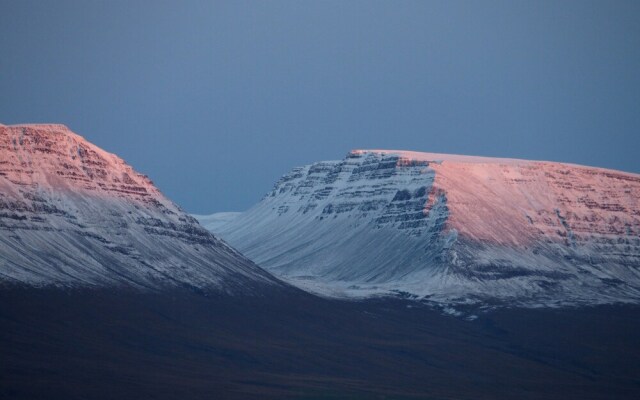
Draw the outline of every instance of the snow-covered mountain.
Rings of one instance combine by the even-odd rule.
[[[304,288],[331,295],[365,296],[382,293],[397,292],[444,302],[506,301],[512,304],[537,305],[625,302],[637,302],[640,298],[640,175],[610,170],[559,163],[381,150],[354,150],[342,160],[321,162],[294,169],[279,180],[271,192],[250,210],[217,227],[215,231],[250,258],[273,273]]]
[[[161,194],[147,177],[136,172],[121,159],[96,147],[62,125],[28,125],[8,126],[0,125],[0,282],[38,286],[130,286],[143,288],[184,287],[231,292],[245,292],[250,288],[281,283],[199,225],[194,219]]]

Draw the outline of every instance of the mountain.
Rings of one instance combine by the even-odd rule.
[[[447,314],[449,304],[438,308],[409,299],[386,296],[355,301],[315,296],[282,283],[212,235],[160,193],[151,182],[115,156],[97,148],[60,125],[0,126],[0,361],[0,398],[21,399],[321,399],[418,398],[449,399],[634,399],[638,398],[640,306],[616,304],[575,309],[519,308],[478,309],[474,306],[456,305],[457,318]],[[337,240],[361,224],[372,232],[355,232],[371,239],[384,231],[400,247],[402,238],[424,240],[410,210],[423,186],[401,193],[391,220],[374,222],[375,202],[366,216],[355,213],[364,200],[385,199],[387,184],[399,184],[383,175],[401,168],[397,160],[384,168],[375,163],[356,166],[372,179],[349,191],[351,181],[336,179],[334,184],[351,197],[304,223],[311,210],[287,221],[301,224],[281,225],[296,210],[292,191],[317,190],[297,177],[276,187],[272,201],[281,195],[292,208],[255,220],[262,239],[274,243],[266,224],[270,219],[273,233],[294,240],[288,246],[314,239],[294,236],[329,224]],[[224,229],[248,216],[244,214],[215,219]],[[337,247],[323,252],[338,259],[342,241],[329,241],[332,231],[322,240]],[[349,163],[361,163],[372,155],[348,158]],[[402,220],[416,227],[403,229]],[[347,212],[349,201],[359,205]],[[404,176],[406,191],[413,187]]]
[[[163,195],[146,176],[138,173],[121,159],[91,144],[62,125],[1,125],[0,130],[0,282],[7,284],[26,284],[32,286],[70,286],[77,287],[128,286],[140,288],[181,287],[228,292],[251,292],[252,288],[267,285],[282,286],[280,282],[203,228],[196,221]]]
[[[273,189],[256,206],[213,230],[255,262],[282,278],[307,289],[328,295],[365,297],[385,293],[393,293],[445,303],[496,302],[527,306],[637,302],[640,298],[640,175],[611,170],[559,163],[382,150],[354,150],[342,160],[320,162],[294,169],[278,181]]]

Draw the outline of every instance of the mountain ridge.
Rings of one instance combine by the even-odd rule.
[[[59,124],[23,124],[0,127],[0,228],[0,279],[6,283],[35,285],[79,286],[127,285],[139,288],[157,288],[167,286],[187,286],[202,290],[238,292],[250,292],[253,285],[284,285],[206,230],[159,191],[147,176],[139,173],[117,156],[101,149]]]
[[[637,301],[640,297],[640,175],[612,170],[561,163],[507,159],[495,159],[388,150],[357,150],[348,153],[344,160],[324,161],[296,168],[281,178],[262,201],[229,223],[222,225],[216,232],[254,260],[282,278],[313,291],[331,295],[363,296],[399,292],[444,302],[500,301],[527,305],[584,304]]]
[[[529,164],[533,163],[562,165],[570,167],[586,168],[593,170],[601,170],[640,177],[640,173],[618,170],[612,168],[593,166],[584,164],[538,159],[526,159],[505,157],[489,156],[480,156],[449,153],[436,153],[410,150],[384,149],[353,149],[347,154],[358,156],[370,153],[377,154],[396,155],[403,159],[419,161],[430,161],[436,163],[447,162],[485,164]]]

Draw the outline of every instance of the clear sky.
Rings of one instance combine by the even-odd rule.
[[[383,148],[563,161],[640,172],[640,1],[310,1],[50,1],[0,0],[0,123],[9,124],[28,122],[61,122],[99,146],[117,154],[154,180],[161,190],[188,211],[196,213],[243,210],[256,203],[289,168],[325,159],[340,159],[352,148]]]

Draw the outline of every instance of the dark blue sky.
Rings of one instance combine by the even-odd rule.
[[[640,172],[640,1],[338,1],[165,2],[157,1],[0,1],[0,122],[7,124],[27,122],[56,122],[65,124],[94,143],[119,155],[149,177],[170,197],[188,211],[199,213],[245,209],[254,203],[291,167],[320,160],[342,158],[351,148],[388,148],[564,161]]]

